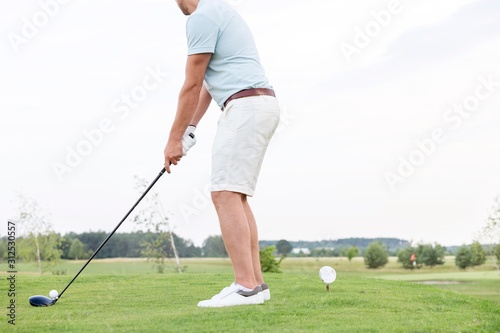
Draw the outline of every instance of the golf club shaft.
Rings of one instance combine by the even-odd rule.
[[[108,236],[101,244],[88,260],[85,264],[62,291],[57,298],[59,299],[72,283],[80,274],[97,254],[113,235],[118,229],[121,225],[128,217],[135,208],[141,201],[146,195],[149,191],[164,173],[166,171],[164,167],[157,176],[144,192],[141,196],[132,207],[126,214],[114,229]]]

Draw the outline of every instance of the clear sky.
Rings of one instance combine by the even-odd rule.
[[[495,196],[500,193],[500,3],[495,0],[360,0],[354,1],[328,0],[308,1],[228,0],[247,21],[253,32],[267,74],[278,95],[282,109],[282,122],[265,159],[255,197],[251,199],[262,239],[315,240],[354,237],[397,237],[410,240],[455,245],[471,242],[479,229],[484,225]],[[7,233],[7,219],[17,217],[19,193],[36,199],[50,216],[55,232],[111,231],[141,193],[135,187],[134,174],[151,181],[163,166],[163,150],[176,109],[177,94],[183,81],[186,54],[185,19],[173,0],[34,0],[14,1],[0,0],[0,172],[0,236]],[[220,110],[213,104],[197,130],[198,143],[169,176],[165,175],[156,186],[175,232],[199,245],[208,235],[219,234],[218,221],[208,195],[211,147]],[[139,230],[130,220],[119,231]]]

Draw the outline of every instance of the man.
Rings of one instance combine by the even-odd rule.
[[[262,161],[269,142],[279,122],[279,106],[262,68],[252,35],[246,23],[231,7],[221,0],[175,0],[184,14],[189,16],[186,26],[188,45],[188,54],[185,73],[185,81],[180,91],[177,111],[164,152],[166,170],[170,173],[171,164],[176,165],[194,143],[194,131],[213,98],[223,111],[219,119],[213,146],[211,188],[211,196],[218,215],[223,239],[234,269],[235,282],[210,299],[199,302],[198,307],[217,307],[252,304],[260,304],[270,298],[270,291],[263,279],[260,263],[257,225],[247,200],[247,196],[253,196]]]

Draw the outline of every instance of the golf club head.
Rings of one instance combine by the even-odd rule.
[[[30,305],[36,307],[42,307],[51,306],[55,304],[57,300],[58,299],[54,299],[41,295],[37,295],[29,298]]]

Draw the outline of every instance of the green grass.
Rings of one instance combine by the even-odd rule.
[[[324,265],[329,265],[333,267],[338,271],[365,277],[375,277],[390,280],[395,280],[419,283],[430,282],[434,287],[469,295],[471,295],[494,301],[500,304],[500,273],[496,270],[492,264],[484,265],[477,268],[466,271],[458,270],[454,263],[454,257],[447,257],[444,265],[431,268],[426,267],[416,270],[411,271],[401,268],[395,258],[390,258],[389,262],[383,269],[371,270],[366,269],[361,258],[354,258],[351,263],[345,258],[287,258],[282,264],[285,271],[296,272],[306,272],[314,270]]]
[[[267,275],[266,278],[272,289],[272,299],[264,305],[218,309],[199,309],[195,306],[198,300],[210,297],[232,279],[232,274],[200,273],[170,274],[157,275],[81,275],[55,306],[44,308],[30,307],[26,299],[33,294],[46,294],[50,289],[67,284],[67,278],[60,276],[20,276],[18,282],[17,314],[15,331],[22,332],[498,332],[500,328],[500,306],[492,302],[428,286],[362,277],[341,273],[329,293],[315,274],[304,274],[288,273]],[[3,333],[7,322],[4,318],[0,328]]]
[[[113,259],[94,259],[85,269],[85,274],[155,274],[154,266],[153,262],[149,262],[145,259],[125,258],[117,258]],[[195,273],[204,273],[208,272],[221,273],[231,273],[232,271],[230,260],[226,258],[215,259],[209,258],[194,258],[190,259],[184,258],[181,261],[181,266],[185,266],[186,272]],[[60,264],[52,268],[51,271],[65,271],[65,274],[70,276],[76,274],[80,268],[84,265],[87,260],[79,260],[77,261],[72,260],[68,261],[64,261]],[[17,266],[19,271],[26,273],[36,274],[36,266],[32,263],[18,263]],[[175,272],[175,261],[167,261],[166,264],[165,272]],[[45,274],[51,274],[50,272]]]
[[[6,283],[0,284],[1,306],[5,313],[1,315],[0,332],[192,332],[500,332],[500,303],[486,299],[494,291],[498,293],[499,275],[489,270],[462,273],[448,266],[405,273],[393,260],[383,270],[366,270],[359,259],[352,262],[337,258],[311,259],[289,258],[282,262],[283,274],[266,274],[266,281],[271,287],[272,299],[263,305],[214,309],[198,309],[195,304],[202,299],[209,298],[233,280],[229,260],[209,259],[183,259],[182,264],[187,266],[187,273],[175,274],[170,266],[167,274],[155,274],[151,264],[145,261],[97,260],[91,263],[55,306],[44,308],[32,308],[27,301],[31,295],[48,293],[51,289],[62,290],[84,262],[65,262],[59,268],[67,269],[67,276],[46,275],[38,276],[29,272],[36,270],[32,264],[20,264],[16,284],[17,299],[16,308],[16,327],[7,324]],[[326,264],[336,268],[339,277],[328,294],[318,276],[317,270]],[[441,280],[469,281],[454,285],[423,285],[412,281]]]
[[[416,274],[402,274],[382,275],[377,277],[392,280],[409,281],[419,283],[424,283],[436,286],[440,288],[453,291],[464,294],[476,296],[492,300],[500,304],[500,274],[496,271],[469,271],[471,272],[438,273]]]

